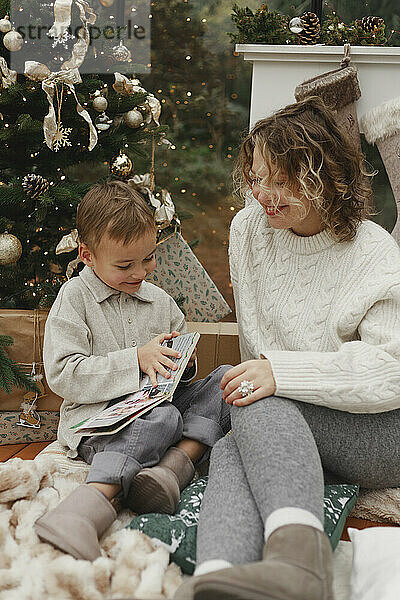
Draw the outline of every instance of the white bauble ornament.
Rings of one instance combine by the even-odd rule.
[[[102,112],[95,120],[95,125],[98,131],[105,131],[109,129],[113,122],[113,120],[108,117],[105,112]]]
[[[302,32],[304,27],[302,21],[300,17],[295,17],[290,20],[289,24],[289,28],[291,32],[297,34]]]
[[[22,48],[24,41],[22,35],[13,29],[7,33],[5,35],[3,39],[3,43],[6,48],[10,51],[18,51]]]
[[[2,19],[0,19],[0,32],[5,33],[9,32],[11,29],[12,28],[10,20],[8,15],[7,15]]]
[[[100,95],[100,96],[95,97],[93,101],[93,107],[96,111],[100,112],[104,112],[107,108],[108,107],[108,103],[107,99]]]
[[[128,48],[124,45],[122,40],[121,39],[119,45],[112,48],[112,52],[113,56],[117,61],[121,62],[128,61],[131,57],[131,53]]]
[[[133,109],[124,114],[124,121],[129,127],[134,128],[138,128],[144,121],[142,113],[138,110],[137,109]]]
[[[7,232],[3,232],[5,233],[0,234],[0,265],[9,265],[14,263],[18,261],[22,254],[22,247],[21,243],[18,238]]]

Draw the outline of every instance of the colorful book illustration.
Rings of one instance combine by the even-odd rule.
[[[76,432],[86,436],[103,435],[109,435],[118,431],[140,416],[144,414],[157,405],[165,401],[172,401],[173,394],[183,374],[200,337],[200,333],[192,332],[164,341],[162,345],[170,347],[182,354],[180,359],[170,357],[178,366],[177,370],[167,369],[170,373],[170,379],[157,373],[157,386],[153,388],[148,374],[140,380],[140,390],[124,397],[120,402],[116,403],[97,414],[71,427]]]

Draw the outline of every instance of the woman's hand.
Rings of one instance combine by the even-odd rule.
[[[169,340],[180,335],[176,330],[171,333],[164,333],[160,334],[141,347],[137,349],[138,360],[141,371],[149,375],[153,387],[157,387],[157,372],[166,378],[170,378],[170,373],[165,367],[173,370],[177,370],[177,364],[167,357],[181,358],[181,354],[169,347],[160,345],[166,340]]]
[[[228,404],[232,404],[236,406],[246,406],[262,398],[275,394],[276,390],[276,384],[273,375],[271,365],[268,359],[257,359],[243,362],[227,371],[222,378],[220,386],[223,391],[223,398]],[[254,392],[243,398],[238,388],[243,380],[252,382],[254,386]]]

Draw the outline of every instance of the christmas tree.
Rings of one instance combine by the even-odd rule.
[[[13,340],[10,336],[0,335],[0,388],[10,394],[14,386],[31,391],[38,392],[36,384],[32,378],[27,376],[25,372],[21,368],[15,361],[11,360],[5,351],[5,347],[9,346],[13,344]]]
[[[17,55],[19,42],[17,35],[10,41],[5,38],[10,32],[6,18],[0,21],[0,40],[2,59],[2,86],[0,92],[0,166],[1,174],[0,199],[0,306],[26,308],[50,306],[65,278],[66,267],[72,256],[55,253],[59,239],[73,228],[77,205],[91,183],[108,177],[110,166],[114,177],[124,177],[149,170],[154,144],[163,144],[166,128],[159,125],[161,105],[157,98],[143,87],[126,62],[107,54],[113,66],[106,65],[105,74],[79,75],[80,61],[63,71],[56,59],[63,55],[73,63],[75,47],[81,40],[67,38],[64,46],[55,46],[52,59],[40,64],[40,45],[32,41],[32,55],[29,55],[30,38],[23,48],[31,62],[25,62],[25,76],[9,69],[10,54]],[[0,17],[10,12],[9,2],[2,1]],[[91,14],[90,6],[80,0],[76,4],[85,7],[87,19]],[[49,18],[50,4],[43,4],[38,7]],[[38,15],[26,14],[25,22],[37,22]],[[38,4],[27,2],[22,9],[28,12]],[[93,55],[89,33],[86,48]],[[131,72],[128,77],[120,72],[129,68]],[[3,44],[12,49],[9,54]]]

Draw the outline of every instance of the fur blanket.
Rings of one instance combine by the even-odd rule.
[[[400,525],[400,488],[387,488],[389,489],[371,490],[361,490],[355,506],[350,516],[371,520],[375,522],[390,523]]]
[[[34,460],[11,459],[0,466],[0,600],[106,600],[121,598],[160,599],[171,598],[182,581],[181,572],[177,566],[169,563],[169,551],[157,540],[152,540],[140,532],[124,529],[134,514],[125,510],[105,533],[101,541],[102,556],[93,562],[78,560],[40,541],[33,529],[34,522],[48,510],[54,507],[76,487],[85,481],[86,472],[78,471],[66,475],[60,471],[54,459],[45,455]]]

